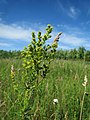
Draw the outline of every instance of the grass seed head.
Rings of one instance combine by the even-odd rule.
[[[88,80],[86,74],[84,78],[84,83],[81,84],[85,87],[86,87]]]

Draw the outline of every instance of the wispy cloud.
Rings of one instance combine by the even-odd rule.
[[[90,24],[90,20],[86,20],[88,21],[82,22],[80,23],[82,27],[86,28],[88,24],[89,26]]]
[[[87,41],[83,38],[80,38],[74,35],[70,35],[66,33],[64,33],[61,38],[61,42],[68,45],[76,47],[79,46],[83,46],[86,42]]]
[[[57,4],[58,4],[60,9],[64,12],[66,12],[66,10],[62,3],[61,4],[60,0],[57,0]]]
[[[59,7],[65,14],[74,19],[75,19],[79,16],[80,12],[80,10],[73,6],[64,6],[61,2],[60,0],[57,0],[57,2],[59,6]],[[60,12],[61,12],[61,11],[60,10]]]
[[[17,24],[7,24],[1,23],[0,26],[0,39],[4,39],[8,40],[4,42],[0,42],[0,46],[4,46],[9,47],[7,46],[12,46],[14,42],[13,41],[13,40],[17,40],[17,43],[19,39],[19,43],[21,41],[27,41],[25,42],[30,41],[31,37],[31,32],[34,31],[35,31],[36,34],[38,30],[34,29],[34,28],[29,26],[28,29],[26,26],[26,29],[24,25],[24,27],[16,25]],[[62,31],[62,33],[64,29],[64,33],[61,35],[59,44],[59,48],[66,49],[68,49],[76,47],[76,48],[80,46],[84,46],[90,48],[89,44],[90,46],[90,44],[84,35],[84,34],[85,33],[78,28],[73,27],[66,25],[58,25],[58,27],[63,28]],[[48,43],[46,44],[52,44],[53,41],[58,32],[60,32],[57,28],[57,27],[53,30],[52,34],[52,38],[46,42]],[[42,31],[42,35],[45,31],[44,32],[45,26],[41,25],[40,27],[39,25],[39,29]],[[8,41],[10,38],[11,43],[9,45]],[[89,38],[90,36],[88,36],[88,40]]]
[[[71,46],[65,45],[61,44],[63,45],[59,44],[58,47],[58,51],[59,49],[63,49],[66,50],[71,49]]]
[[[13,45],[13,44],[8,43],[4,43],[0,42],[0,46],[7,47],[9,47]]]
[[[81,46],[86,47],[84,48],[90,49],[90,43],[86,40],[88,39],[82,38],[80,38],[75,35],[70,35],[66,33],[63,33],[60,39],[59,44],[59,49],[62,49],[60,48],[65,49],[70,49],[77,48]]]
[[[83,36],[85,34],[83,30],[81,30],[81,28],[69,25],[65,24],[60,24],[62,25],[58,24],[57,27],[63,31],[65,31],[63,32],[68,34],[77,36],[78,35],[82,35]]]
[[[68,15],[73,18],[77,18],[80,13],[80,10],[72,6],[69,8]]]
[[[0,26],[0,38],[8,39],[12,39],[16,40],[14,39],[25,40],[29,40],[31,37],[31,32],[34,31],[36,31],[31,28],[26,29],[20,26],[18,26],[15,24],[11,24],[9,25],[1,23]]]
[[[90,37],[89,32],[86,32],[81,29],[83,28],[80,29],[79,27],[75,27],[67,25],[61,24],[63,25],[58,25],[58,28],[62,29],[62,32],[64,32],[61,36],[59,44],[61,45],[59,46],[61,46],[65,49],[66,46],[66,49],[71,48],[76,48],[80,46],[84,46],[85,48],[89,48],[90,50],[90,41],[89,43]],[[64,44],[64,48],[63,46]]]
[[[41,25],[41,27],[39,23],[39,28],[37,23],[37,25],[35,24],[34,26],[34,24],[30,26],[30,24],[27,28],[27,24],[25,27],[25,24],[20,26],[21,25],[13,24],[5,24],[2,20],[0,24],[0,46],[3,47],[9,47],[9,45],[11,49],[11,45],[13,49],[14,46],[18,46],[15,44],[18,43],[20,44],[20,41],[22,45],[25,45],[27,42],[27,45],[29,41],[30,42],[32,36],[31,35],[32,32],[36,32],[34,33],[37,34],[38,30],[42,31],[42,36],[45,32],[45,28],[46,26]],[[4,41],[5,42],[1,42],[3,39]],[[50,42],[52,41],[51,39]]]

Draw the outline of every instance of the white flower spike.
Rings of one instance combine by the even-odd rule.
[[[88,79],[87,81],[87,76],[85,74],[84,81],[85,82],[87,83]]]
[[[84,79],[84,83],[81,84],[85,87],[86,87],[88,80],[87,81],[87,76],[85,75]]]

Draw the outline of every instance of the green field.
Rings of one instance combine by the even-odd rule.
[[[78,120],[80,119],[80,115],[82,103],[84,92],[85,87],[82,84],[84,81],[85,74],[87,76],[88,82],[86,87],[86,91],[84,99],[83,107],[82,112],[82,120],[90,120],[90,63],[88,62],[81,61],[61,60],[55,60],[51,63],[49,73],[48,73],[46,78],[42,81],[39,87],[39,95],[34,94],[30,99],[30,104],[28,108],[28,110],[26,110],[26,117],[25,118],[21,116],[21,112],[23,100],[25,99],[23,96],[23,92],[24,92],[22,83],[21,78],[22,80],[22,61],[17,59],[18,60],[10,59],[1,59],[0,62],[0,120],[24,120],[22,119],[29,120]],[[15,71],[15,79],[13,82],[10,75],[11,69],[11,65],[14,65]],[[58,103],[57,104],[53,104],[53,99],[58,99]]]

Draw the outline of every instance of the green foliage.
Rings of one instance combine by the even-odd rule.
[[[55,55],[55,58],[62,59],[67,60],[65,59],[70,59],[74,60],[78,59],[76,60],[82,59],[80,60],[90,61],[90,56],[89,58],[90,54],[90,51],[85,49],[84,47],[80,47],[77,49],[66,50],[62,50],[62,49],[57,51]]]
[[[57,119],[58,120],[62,120],[66,119],[71,120],[79,120],[81,104],[82,98],[83,98],[84,88],[82,85],[84,78],[86,74],[88,79],[87,90],[85,96],[83,108],[82,120],[89,120],[90,118],[90,114],[89,116],[90,110],[90,84],[90,65],[89,61],[88,63],[83,61],[61,60],[53,59],[55,60],[51,62],[50,66],[50,70],[46,77],[43,81],[39,86],[39,98],[34,89],[33,92],[32,97],[30,97],[30,101],[29,102],[27,111],[25,115],[29,115],[30,120],[34,120],[38,117],[41,120],[52,120],[55,118],[55,114]],[[24,86],[21,80],[22,78],[22,70],[23,72],[22,64],[22,60],[2,59],[4,60],[0,60],[0,119],[3,120],[23,120],[23,119],[21,115],[22,111],[21,110],[23,106],[23,101],[25,97]],[[12,80],[10,75],[11,73],[11,65],[13,65],[15,70],[14,83]],[[58,103],[56,107],[54,107],[53,103],[53,99],[56,99],[54,98],[58,99]],[[18,83],[18,91],[14,88]]]
[[[24,68],[22,77],[24,78],[22,78],[24,85],[25,83],[25,96],[23,108],[24,113],[28,112],[31,106],[28,109],[28,105],[30,100],[32,101],[32,95],[30,97],[30,94],[33,94],[33,96],[35,96],[40,97],[39,92],[40,90],[39,85],[42,84],[42,81],[46,76],[49,71],[49,67],[51,60],[51,56],[55,55],[56,49],[58,46],[58,45],[57,41],[54,41],[52,44],[53,45],[46,45],[46,41],[50,38],[51,38],[51,37],[50,33],[51,34],[53,27],[52,29],[51,25],[48,25],[46,29],[46,33],[42,36],[41,32],[38,32],[37,39],[35,34],[36,33],[32,32],[32,38],[31,42],[28,46],[27,48],[26,46],[22,52],[23,62],[23,68]],[[39,100],[41,98],[38,98],[38,102]],[[56,39],[58,40],[60,38]],[[24,116],[27,117],[27,116],[28,115]]]
[[[63,50],[61,49],[56,51],[56,55],[55,53],[54,58],[62,59],[66,59],[64,60],[69,59],[76,59],[74,60],[79,59],[81,59],[86,61],[90,61],[90,56],[89,58],[90,54],[90,50],[87,50],[83,47],[79,47],[78,49],[74,48],[74,49],[67,50]],[[5,58],[13,58],[18,59],[22,58],[21,53],[21,51],[8,51],[0,50],[0,59]]]
[[[84,58],[85,61],[90,61],[90,51],[88,49],[85,53]]]
[[[0,59],[4,59],[2,58],[6,59],[9,58],[7,59],[12,58],[16,58],[20,59],[21,57],[21,51],[20,50],[18,51],[14,50],[16,51],[13,51],[9,50],[11,51],[0,50]]]
[[[51,59],[50,61],[50,56],[56,51],[57,43],[53,43],[52,45],[46,45],[45,43],[50,37],[51,39],[51,37],[50,33],[52,32],[52,28],[49,24],[48,27],[46,29],[46,33],[42,36],[41,37],[41,32],[38,32],[38,40],[36,40],[36,37],[34,32],[32,32],[32,39],[31,44],[29,44],[27,48],[25,47],[26,48],[22,51],[23,61],[23,66],[25,69],[25,73],[28,78],[28,74],[30,75],[29,78],[29,80],[31,76],[31,78],[30,85],[32,81],[38,77],[45,77],[48,71],[49,66]],[[49,51],[51,50],[51,52],[47,52]]]
[[[80,59],[84,59],[85,48],[83,47],[79,47],[78,52],[78,58]]]

